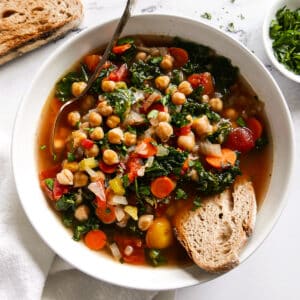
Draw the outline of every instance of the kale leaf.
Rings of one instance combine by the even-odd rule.
[[[216,131],[210,135],[208,136],[208,140],[212,143],[217,143],[222,144],[226,139],[228,135],[232,129],[231,122],[230,122],[226,120],[222,120],[218,125],[218,127]]]
[[[108,100],[108,101],[113,108],[115,113],[119,116],[121,120],[124,120],[126,114],[131,106],[132,103],[134,99],[134,95],[130,89],[118,89],[110,93],[106,93],[105,96]]]
[[[75,206],[75,197],[73,193],[69,193],[64,195],[55,203],[55,208],[60,211],[66,211],[70,208],[74,208]]]
[[[131,76],[131,81],[132,85],[138,88],[143,88],[144,86],[144,82],[148,80],[150,80],[160,75],[161,72],[159,67],[158,64],[154,64],[150,62],[139,61],[132,64],[129,70],[130,70],[132,77]]]
[[[237,160],[236,164],[223,170],[214,173],[211,171],[206,171],[201,163],[198,160],[195,164],[194,167],[197,172],[199,179],[197,183],[197,189],[201,192],[206,195],[210,195],[217,194],[222,192],[233,183],[237,175],[240,175],[241,173],[239,166],[239,161]]]

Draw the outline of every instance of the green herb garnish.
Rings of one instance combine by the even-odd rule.
[[[278,61],[284,65],[288,69],[296,74],[300,75],[300,8],[293,11],[284,6],[276,12],[276,19],[271,21],[269,32],[270,37],[273,41],[272,42],[272,46],[274,54]]]
[[[205,19],[211,20],[212,19],[212,15],[210,13],[206,12],[202,14],[201,17]]]

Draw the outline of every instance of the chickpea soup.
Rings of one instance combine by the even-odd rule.
[[[172,264],[181,265],[189,262],[188,255],[177,241],[173,231],[173,219],[183,207],[198,209],[206,196],[218,194],[231,188],[236,179],[242,176],[252,181],[259,206],[262,202],[271,176],[272,153],[271,140],[262,103],[240,75],[238,70],[227,58],[217,55],[212,49],[176,38],[134,36],[120,39],[113,48],[109,59],[87,94],[64,115],[62,124],[55,139],[56,146],[61,150],[55,157],[49,149],[52,126],[59,109],[64,102],[81,93],[101,58],[101,50],[84,56],[58,81],[43,110],[37,139],[39,174],[41,186],[50,205],[60,216],[64,225],[71,229],[75,241],[83,240],[87,247],[94,251],[106,251],[118,261],[131,264],[168,265]]]

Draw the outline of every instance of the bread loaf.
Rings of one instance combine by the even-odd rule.
[[[229,270],[238,265],[240,252],[253,230],[256,217],[256,200],[254,190],[251,182],[242,181],[235,184],[232,192],[228,189],[219,195],[208,197],[201,202],[201,206],[194,211],[190,209],[186,210],[175,219],[175,233],[178,239],[187,251],[189,255],[197,265],[209,272],[221,272]]]
[[[79,25],[83,15],[83,8],[80,0],[49,0],[45,1],[39,0],[0,0],[0,65],[6,63],[14,58],[34,49],[62,36]]]

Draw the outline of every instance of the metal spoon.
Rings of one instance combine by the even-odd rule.
[[[120,19],[117,26],[112,38],[108,44],[103,55],[96,68],[94,72],[87,82],[86,88],[82,91],[80,95],[71,99],[63,104],[59,110],[55,120],[53,126],[51,134],[50,146],[52,155],[56,157],[58,148],[55,145],[55,138],[57,129],[64,111],[73,103],[81,99],[88,91],[92,85],[99,75],[103,66],[107,60],[111,51],[112,47],[114,46],[118,39],[122,31],[128,20],[131,15],[133,4],[135,0],[127,0],[126,6],[121,18]]]

